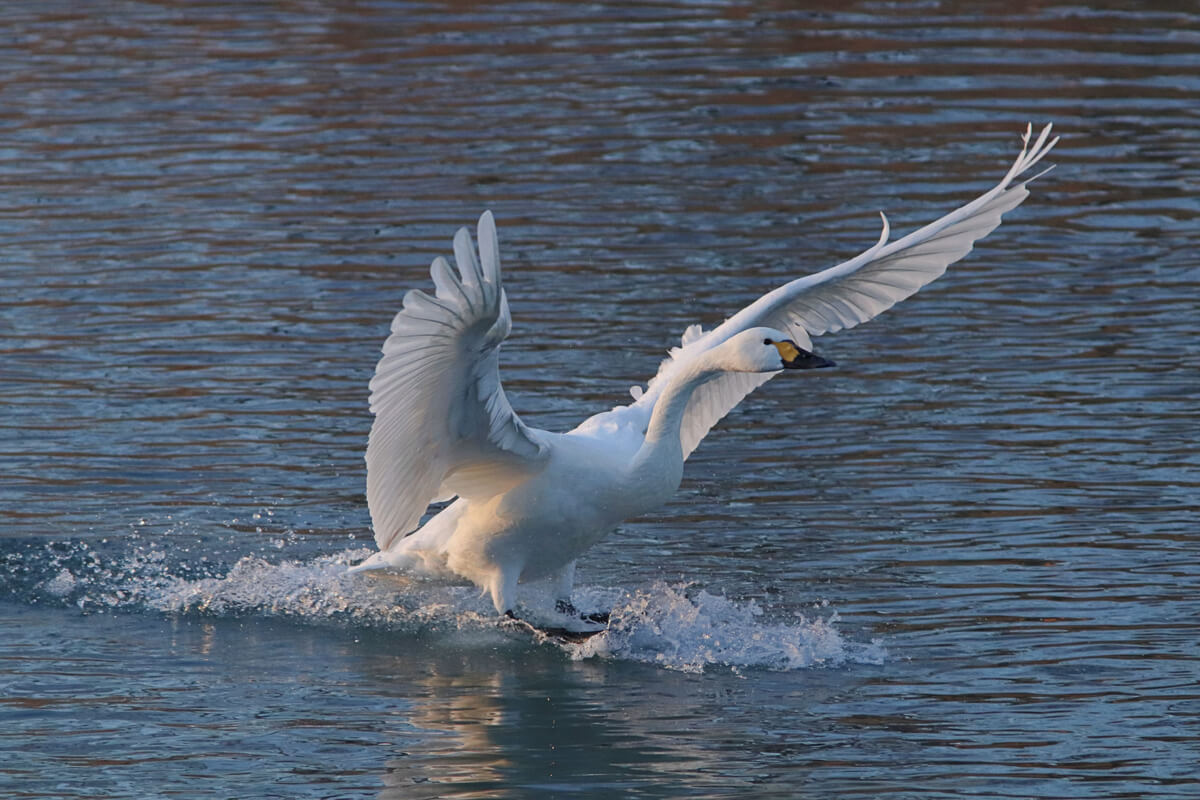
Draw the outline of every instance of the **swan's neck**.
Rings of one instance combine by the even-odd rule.
[[[656,401],[643,442],[634,460],[634,471],[639,477],[654,481],[661,476],[673,483],[669,491],[674,492],[682,475],[683,456],[681,438],[681,428],[688,404],[695,390],[700,386],[720,374],[720,368],[711,364],[697,363],[678,373],[664,389]]]

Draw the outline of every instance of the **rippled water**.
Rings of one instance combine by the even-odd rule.
[[[500,4],[124,2],[94,8],[53,1],[5,5],[0,89],[0,790],[19,797],[527,797],[531,796],[1196,797],[1200,762],[1200,345],[1200,20],[1193,3],[830,3]],[[498,624],[469,587],[348,578],[342,569],[372,545],[363,492],[367,381],[404,289],[427,284],[426,264],[486,207],[497,215],[515,324],[502,367],[511,399],[529,423],[559,430],[625,398],[690,322],[713,323],[787,279],[835,263],[873,243],[881,207],[901,234],[972,198],[1004,174],[1026,121],[1054,121],[1063,138],[1027,203],[942,280],[867,326],[817,341],[840,368],[771,382],[722,423],[691,459],[677,501],[656,516],[627,523],[579,565],[580,598],[614,610],[614,632],[580,647],[540,643]]]

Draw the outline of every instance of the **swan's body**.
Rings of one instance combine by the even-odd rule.
[[[623,521],[664,504],[678,488],[686,458],[713,425],[747,394],[783,369],[829,366],[811,353],[811,336],[851,327],[872,318],[942,274],[1028,195],[1025,182],[1012,183],[1054,147],[1047,126],[1030,149],[1028,130],[1022,152],[1002,182],[981,197],[890,245],[886,219],[880,242],[852,260],[777,288],[707,333],[692,325],[645,390],[633,387],[634,402],[593,416],[566,434],[528,428],[512,411],[498,379],[498,349],[512,325],[501,281],[497,239],[492,215],[486,211],[478,223],[479,261],[465,228],[453,242],[459,275],[440,257],[431,266],[437,296],[411,290],[395,319],[372,383],[371,407],[376,416],[367,452],[369,504],[379,551],[354,570],[392,567],[458,575],[488,591],[498,612],[513,612],[517,582],[555,579],[557,596],[568,605],[576,558]],[[458,498],[410,536],[430,502]]]

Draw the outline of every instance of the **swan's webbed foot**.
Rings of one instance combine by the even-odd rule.
[[[534,624],[517,616],[512,610],[508,610],[503,613],[506,618],[532,631],[562,642],[581,642],[607,629],[599,628],[591,630],[572,630],[565,627]],[[580,619],[596,622],[598,620],[592,620],[580,614]],[[606,623],[608,614],[604,615]]]
[[[606,625],[610,622],[610,612],[602,612],[582,613],[568,600],[561,599],[556,601],[555,608],[557,612],[569,616],[577,617],[583,621]]]

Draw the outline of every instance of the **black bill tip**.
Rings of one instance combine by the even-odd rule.
[[[812,369],[827,368],[836,366],[835,362],[817,355],[811,352],[796,347],[798,353],[792,358],[784,361],[784,369]]]

